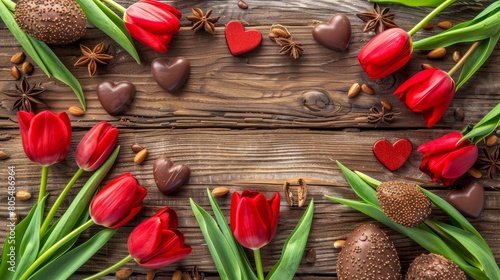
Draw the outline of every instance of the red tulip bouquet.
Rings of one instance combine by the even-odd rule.
[[[281,280],[292,279],[300,263],[308,238],[312,222],[314,202],[311,200],[305,212],[286,241],[280,259],[267,274],[265,278],[259,249],[268,244],[273,239],[277,229],[280,204],[280,196],[278,192],[268,201],[261,192],[245,190],[240,194],[235,192],[232,197],[230,213],[230,226],[228,226],[227,221],[210,191],[207,190],[210,203],[216,219],[192,200],[190,200],[192,209],[197,220],[221,279],[228,280],[262,280],[266,279]],[[242,246],[253,251],[257,275],[253,270]]]

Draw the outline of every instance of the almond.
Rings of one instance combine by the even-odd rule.
[[[74,116],[81,116],[85,114],[83,113],[85,113],[83,109],[77,106],[73,106],[75,105],[68,107],[68,113]]]
[[[16,198],[22,201],[23,201],[27,200],[31,198],[31,193],[27,190],[21,190],[16,193]]]
[[[434,25],[432,23],[428,22],[422,27],[424,30],[429,30],[433,28]]]
[[[12,66],[10,72],[11,76],[16,80],[20,79],[21,75],[21,73],[19,69],[15,66]]]
[[[351,98],[355,96],[360,92],[361,88],[360,84],[358,83],[354,83],[350,88],[348,91],[347,95],[350,99]]]
[[[23,52],[19,52],[15,54],[11,57],[10,62],[14,64],[19,64],[23,62],[25,58],[25,53]]]
[[[445,56],[447,52],[446,53],[446,49],[441,47],[442,48],[437,48],[428,53],[427,56],[428,59],[437,59],[441,58]]]
[[[290,37],[290,33],[285,30],[281,28],[273,28],[270,32],[275,34],[279,36],[277,37],[288,38]]]
[[[127,278],[133,273],[133,269],[131,268],[123,268],[116,271],[115,276],[115,277],[119,279],[123,279]]]
[[[182,272],[180,270],[176,270],[173,274],[172,276],[172,280],[182,280]]]
[[[333,245],[335,247],[333,248],[339,249],[343,247],[345,243],[345,240],[338,240],[336,241],[335,241]]]
[[[422,70],[431,69],[429,68],[434,68],[431,64],[425,63],[424,62],[421,66]]]
[[[10,156],[7,152],[0,150],[0,160],[8,159]]]
[[[447,29],[451,28],[453,25],[454,24],[450,21],[446,20],[444,21],[442,21],[437,24],[437,26],[441,28],[446,30]]]
[[[229,189],[226,187],[217,187],[212,190],[212,195],[215,197],[220,197],[224,196],[229,193]]]
[[[392,110],[392,104],[387,100],[381,100],[380,102],[383,107],[387,110],[389,111]]]
[[[366,93],[372,95],[375,93],[375,92],[372,87],[367,84],[363,84],[361,87],[361,90]]]
[[[136,143],[132,144],[131,147],[132,151],[137,153],[144,149],[143,147]]]
[[[461,58],[461,53],[458,51],[454,51],[452,57],[452,58],[454,62],[458,62]]]
[[[492,147],[492,146],[496,145],[498,138],[496,135],[493,135],[489,136],[486,140],[486,144],[488,147]]]
[[[14,211],[11,211],[9,215],[9,216],[8,220],[13,223],[17,225],[21,220],[21,216],[19,215],[20,214]]]
[[[21,67],[22,72],[26,74],[26,75],[30,75],[33,71],[34,69],[33,65],[29,62],[24,62]]]
[[[482,176],[482,175],[481,171],[475,168],[470,168],[467,172],[468,174],[477,179],[481,178]]]
[[[154,280],[156,271],[154,270],[149,270],[146,275],[146,280]]]
[[[148,152],[147,149],[142,149],[142,150],[138,152],[134,158],[134,163],[139,165],[140,164],[144,161],[147,156]]]

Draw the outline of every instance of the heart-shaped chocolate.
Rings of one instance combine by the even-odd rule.
[[[191,69],[189,61],[186,58],[180,57],[176,58],[158,58],[154,60],[151,64],[151,72],[155,80],[160,87],[171,94],[183,86],[189,78]]]
[[[313,29],[312,34],[314,39],[320,44],[328,48],[338,51],[343,51],[347,49],[349,45],[350,41],[351,33],[351,25],[349,20],[347,16],[343,14],[338,14],[331,17],[328,22],[324,23],[317,24]]]
[[[484,187],[480,184],[476,182],[472,182],[462,189],[460,190],[454,190],[450,191],[446,197],[446,201],[456,208],[462,214],[467,217],[474,218],[478,218],[481,214],[484,208],[484,200],[485,198]]]
[[[156,185],[161,192],[166,195],[172,193],[181,186],[189,181],[190,175],[190,169],[187,165],[178,163],[174,164],[169,158],[165,157],[159,157],[155,162],[153,166],[153,173]]]
[[[136,93],[136,88],[132,83],[128,82],[124,82],[114,83],[110,81],[104,81],[99,83],[97,87],[97,95],[100,102],[105,111],[110,115],[115,116],[123,113],[128,109],[134,98]]]
[[[387,139],[381,139],[375,142],[373,148],[373,152],[375,156],[385,167],[391,171],[395,171],[401,167],[407,160],[411,154],[413,148],[411,143],[407,138],[402,138],[391,144]]]
[[[245,28],[241,22],[234,20],[226,24],[225,35],[227,44],[230,51],[233,56],[241,55],[250,51],[256,48],[261,44],[262,40],[262,34],[257,30],[245,30]]]

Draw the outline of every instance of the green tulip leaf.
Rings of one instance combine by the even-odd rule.
[[[46,44],[29,36],[20,28],[15,20],[11,11],[6,5],[9,2],[0,1],[0,16],[12,34],[37,65],[45,72],[48,77],[54,77],[72,88],[83,108],[86,109],[86,105],[83,91],[79,82],[69,71],[66,67]]]
[[[94,2],[108,17],[123,33],[128,39],[133,44],[133,40],[125,26],[123,19],[121,18],[100,0],[93,0]]]
[[[312,199],[306,210],[292,232],[286,240],[279,260],[273,267],[266,277],[266,280],[272,280],[293,279],[296,271],[301,261],[308,239],[310,230],[312,223],[314,211],[314,202]]]
[[[471,42],[480,41],[494,36],[500,32],[500,5],[498,1],[496,1],[471,21],[464,22],[438,34],[417,41],[412,44],[415,49],[433,49],[447,46],[462,42]]]
[[[114,40],[120,45],[140,64],[140,59],[136,49],[128,33],[129,32],[124,32],[123,22],[119,23],[117,22],[116,17],[112,16],[110,17],[107,10],[102,10],[100,5],[98,5],[92,0],[76,0],[83,10],[87,16],[87,18],[91,23],[110,37]]]
[[[40,269],[31,277],[29,279],[35,280],[58,279],[67,279],[87,261],[113,236],[117,229],[106,228],[93,236],[85,242],[77,247],[69,251],[62,256],[52,261]]]
[[[190,200],[191,207],[208,247],[220,277],[223,280],[247,280],[242,274],[239,264],[242,262],[238,261],[239,255],[235,254],[230,248],[229,242],[219,228],[216,222],[211,215],[202,208],[191,199]]]
[[[20,260],[20,245],[22,241],[24,236],[26,235],[26,231],[37,208],[37,202],[31,209],[28,215],[18,224],[14,227],[13,236],[9,231],[9,235],[5,238],[0,269],[0,279],[5,280],[13,280],[15,271],[18,264]],[[13,254],[13,263],[10,263],[11,257]]]
[[[498,119],[493,119],[486,123],[482,123],[481,125],[475,125],[472,130],[462,137],[461,140],[470,139],[471,141],[472,142],[476,144],[496,130],[496,129],[500,124],[500,118]]]
[[[370,2],[384,4],[400,4],[408,6],[417,7],[427,6],[428,7],[436,7],[446,1],[447,0],[370,0]]]
[[[456,83],[456,91],[471,78],[474,74],[485,62],[489,57],[495,48],[498,41],[500,37],[500,31],[497,34],[487,39],[484,39],[478,47],[466,61],[460,73],[460,75]]]
[[[81,189],[68,208],[63,215],[59,218],[59,222],[53,226],[54,228],[50,230],[50,235],[48,236],[39,253],[40,255],[47,251],[53,245],[73,230],[79,226],[76,225],[82,216],[82,215],[88,208],[97,188],[111,168],[117,157],[121,146],[118,146],[101,167],[92,175]]]
[[[367,203],[371,204],[375,206],[379,206],[378,200],[376,195],[376,191],[371,187],[365,183],[362,179],[353,172],[340,163],[341,162],[336,161],[341,170],[354,191],[357,195]]]
[[[243,275],[246,276],[242,279],[254,280],[258,280],[257,279],[241,245],[237,242],[219,206],[216,201],[211,192],[207,188],[207,192],[213,212],[216,218],[217,223],[220,229],[224,235],[226,239],[229,244],[229,247],[234,254],[238,256],[237,260],[239,263],[239,267],[243,269]]]
[[[32,263],[36,260],[38,251],[40,246],[40,229],[43,216],[43,211],[45,208],[45,201],[47,197],[46,195],[38,204],[37,202],[36,208],[20,244],[19,256],[18,254],[15,259],[19,259],[13,279],[19,279]]]

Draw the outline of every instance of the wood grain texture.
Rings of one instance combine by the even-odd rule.
[[[71,152],[66,160],[51,167],[49,175],[50,204],[78,168],[74,159],[74,149],[86,131],[98,121],[105,120],[120,128],[120,155],[105,182],[125,172],[131,172],[148,190],[144,210],[127,225],[120,229],[107,245],[78,272],[74,279],[99,271],[127,255],[126,240],[134,226],[166,205],[173,207],[179,215],[180,228],[194,252],[179,262],[158,270],[156,279],[169,279],[175,269],[189,270],[195,265],[211,279],[219,278],[189,204],[190,197],[208,210],[210,206],[204,191],[225,185],[233,192],[249,188],[263,191],[267,197],[280,190],[284,182],[289,180],[294,190],[300,177],[308,183],[308,202],[315,198],[315,217],[306,250],[315,249],[318,261],[311,263],[302,261],[295,279],[336,279],[335,268],[339,250],[333,248],[333,241],[346,238],[355,225],[372,220],[353,210],[326,200],[324,194],[349,198],[356,198],[333,160],[338,160],[348,167],[364,172],[380,180],[399,179],[419,184],[444,197],[448,190],[419,171],[421,155],[415,150],[420,144],[478,121],[500,98],[500,54],[498,46],[484,66],[456,95],[445,115],[435,128],[427,129],[421,115],[409,112],[393,94],[394,89],[409,76],[419,71],[421,63],[430,63],[445,70],[453,66],[451,55],[454,50],[466,51],[468,44],[449,47],[447,56],[443,60],[427,61],[424,51],[416,51],[411,62],[395,74],[377,81],[369,80],[357,61],[358,51],[373,37],[373,33],[362,33],[363,23],[354,14],[358,12],[370,11],[372,3],[360,0],[276,1],[246,0],[250,7],[247,11],[239,9],[235,1],[167,1],[183,13],[182,28],[174,38],[167,54],[155,53],[139,43],[135,43],[143,63],[138,64],[120,47],[100,31],[89,26],[86,34],[78,43],[91,46],[104,41],[115,58],[108,66],[100,67],[95,78],[88,78],[87,69],[72,66],[81,53],[77,44],[66,46],[53,46],[53,50],[82,84],[88,105],[87,113],[81,117],[70,116],[74,133]],[[36,200],[40,168],[27,159],[22,149],[15,112],[8,111],[9,99],[0,93],[0,148],[12,156],[0,162],[0,178],[6,178],[9,165],[15,167],[17,190],[27,189],[34,195],[30,200],[16,202],[16,210],[23,218]],[[316,43],[310,34],[314,24],[337,13],[345,13],[351,20],[353,33],[349,49],[342,53],[329,50]],[[182,89],[174,94],[166,93],[158,87],[150,73],[150,64],[156,57],[187,57],[192,65],[190,79]],[[103,80],[130,81],[136,85],[138,91],[130,111],[113,118],[102,109],[95,92],[97,84]],[[498,180],[485,180],[478,180],[487,187],[485,209],[480,218],[471,221],[489,243],[498,262],[500,262],[500,241],[497,236],[500,226],[500,197]],[[162,195],[155,186],[152,171],[154,159],[164,154],[174,161],[187,164],[193,170],[189,183],[169,196]],[[241,20],[247,28],[258,29],[265,37],[259,49],[240,57],[231,57],[225,42],[223,25],[233,19]],[[410,139],[414,148],[409,160],[396,172],[387,171],[373,156],[372,144],[383,137],[392,142],[403,137]],[[275,239],[263,249],[263,261],[267,271],[279,257],[284,241],[306,208],[290,207],[282,199],[278,233]],[[37,108],[61,111],[79,103],[70,89],[55,79],[49,79],[37,66],[29,81],[43,84],[48,90],[40,96],[49,106]],[[279,47],[265,36],[274,22],[287,26],[296,40],[305,47],[304,55],[297,60],[278,54]],[[0,91],[13,90],[16,84],[9,75],[10,57],[23,49],[4,27],[0,33]],[[185,18],[193,7],[212,8],[214,16],[221,16],[214,35],[191,31]],[[493,1],[459,1],[439,15],[433,22],[447,19],[456,23],[470,19]],[[380,106],[380,100],[389,100],[400,113],[390,126],[369,124],[366,119],[370,106]],[[424,252],[422,248],[401,234],[385,228],[395,243],[405,272],[414,257]],[[432,9],[384,5],[391,8],[399,25],[408,30]],[[7,193],[6,180],[0,181],[0,240],[7,236]],[[377,92],[373,95],[360,94],[354,98],[347,98],[347,91],[354,82],[371,84]],[[134,142],[148,148],[149,155],[141,165],[135,165],[130,147]],[[62,205],[67,207],[89,175],[85,173]],[[131,262],[127,265],[136,271],[130,279],[143,279],[147,270]],[[223,211],[229,217],[230,196],[217,199]],[[465,119],[457,122],[453,116],[456,108],[465,109]],[[416,39],[440,32],[438,28],[417,33]],[[93,227],[81,237],[85,240],[100,229]],[[433,217],[447,221],[442,212],[434,210]],[[136,1],[122,0],[121,4],[127,7]],[[461,181],[467,182],[472,179],[466,175]]]

